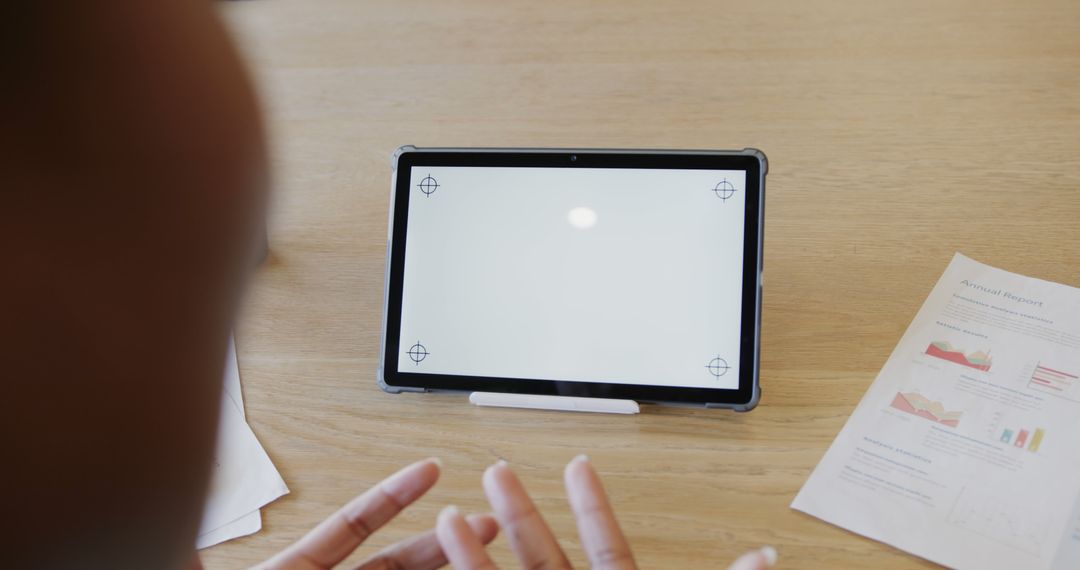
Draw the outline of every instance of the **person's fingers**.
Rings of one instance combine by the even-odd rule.
[[[585,456],[581,455],[572,460],[565,469],[564,476],[569,502],[574,513],[583,547],[593,569],[632,569],[636,567],[630,548],[618,524],[598,476]]]
[[[393,545],[377,553],[357,566],[355,570],[393,570],[398,569],[421,570],[434,570],[444,566],[449,562],[440,545],[434,530],[416,536]],[[490,543],[498,533],[497,521],[491,515],[469,515],[465,520],[477,540],[483,545]]]
[[[495,565],[487,554],[482,541],[461,516],[457,508],[453,506],[447,506],[439,515],[436,526],[436,536],[442,551],[453,567],[457,570],[497,570]]]
[[[570,569],[570,564],[554,536],[519,480],[505,462],[501,461],[486,470],[483,477],[483,485],[485,493],[501,526],[505,531],[508,542],[523,567],[531,570]]]
[[[778,559],[778,554],[775,548],[767,546],[758,550],[747,552],[734,561],[728,570],[766,570],[774,566]]]
[[[287,568],[291,570],[300,569],[329,569],[345,558],[378,529],[429,490],[439,478],[439,464],[437,459],[429,459],[412,464],[392,475],[344,506],[295,543],[260,567],[266,569]]]

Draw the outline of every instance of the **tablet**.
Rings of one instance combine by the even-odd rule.
[[[443,149],[406,146],[395,152],[388,239],[384,320],[379,383],[387,391],[474,391],[629,399],[645,403],[671,403],[750,410],[761,396],[758,379],[760,324],[765,157],[760,151],[680,151],[568,149]]]

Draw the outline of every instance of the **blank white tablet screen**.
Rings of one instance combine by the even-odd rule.
[[[745,171],[587,168],[415,167],[411,171],[398,368],[400,372],[727,389],[738,388],[742,297],[745,185]]]

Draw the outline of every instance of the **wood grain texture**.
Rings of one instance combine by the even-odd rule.
[[[478,481],[483,468],[500,457],[515,465],[576,562],[584,562],[561,487],[561,466],[577,453],[588,453],[600,469],[643,568],[720,568],[740,552],[766,543],[778,547],[782,568],[915,568],[929,565],[895,549],[861,538],[789,509],[789,503],[865,391],[955,250],[1013,271],[1080,286],[1080,5],[1072,0],[860,2],[571,1],[260,0],[223,5],[262,88],[274,142],[276,193],[271,229],[272,260],[257,277],[237,339],[249,420],[293,491],[264,511],[264,531],[204,552],[208,568],[231,568],[256,562],[285,546],[346,500],[405,463],[428,455],[443,458],[446,472],[433,493],[372,540],[375,548],[431,526],[440,507],[450,502],[470,511],[485,509]],[[762,148],[768,155],[762,406],[748,415],[655,407],[634,418],[471,408],[463,397],[383,394],[374,383],[379,339],[391,150],[404,143],[426,146],[545,146],[691,148]],[[493,549],[499,560],[515,568],[501,538]]]

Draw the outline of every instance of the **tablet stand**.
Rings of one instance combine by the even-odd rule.
[[[640,410],[638,403],[632,400],[560,396],[504,393],[474,392],[468,397],[471,403],[478,406],[519,408],[587,412],[626,414],[638,414]]]

